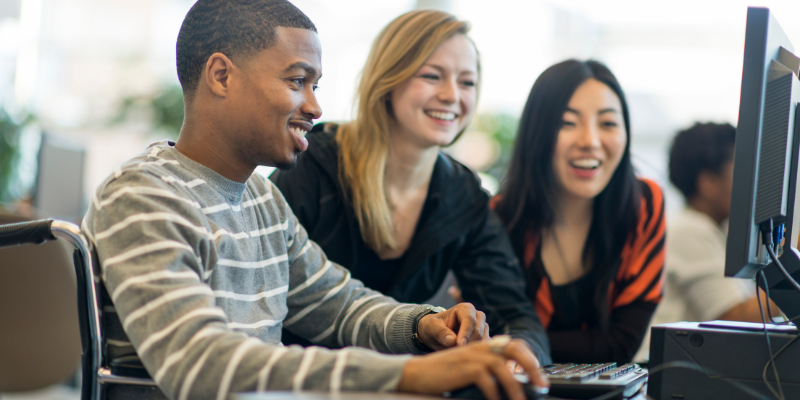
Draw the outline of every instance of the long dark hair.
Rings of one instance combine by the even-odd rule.
[[[636,227],[640,204],[640,193],[630,155],[630,123],[628,107],[622,90],[616,78],[606,66],[596,61],[567,60],[550,67],[541,74],[534,84],[523,111],[509,169],[500,189],[501,196],[496,208],[510,235],[514,249],[520,260],[524,260],[525,238],[530,231],[537,235],[554,224],[557,206],[559,184],[552,164],[557,139],[569,101],[578,87],[589,79],[594,79],[607,85],[618,97],[622,106],[622,113],[627,140],[622,158],[609,183],[593,201],[593,217],[583,253],[584,260],[591,256],[596,283],[594,296],[598,322],[605,331],[608,327],[608,305],[609,287],[620,265],[620,255],[627,240]]]

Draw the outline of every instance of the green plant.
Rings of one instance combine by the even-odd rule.
[[[184,114],[183,94],[180,85],[171,84],[164,86],[151,96],[137,97],[130,97],[123,99],[117,115],[110,123],[117,124],[131,119],[133,115],[140,115],[133,112],[136,110],[145,110],[148,115],[150,128],[152,129],[154,134],[165,136],[172,139],[177,138],[183,122]]]
[[[14,118],[7,113],[4,109],[0,108],[0,202],[9,202],[18,200],[21,194],[15,188],[17,166],[20,154],[20,140],[21,132],[27,124],[34,119],[31,115],[25,113],[18,118]]]
[[[470,129],[484,132],[487,134],[499,144],[500,152],[496,160],[485,172],[487,174],[500,181],[507,170],[513,150],[514,143],[516,138],[519,121],[516,117],[505,113],[484,113],[477,116]]]

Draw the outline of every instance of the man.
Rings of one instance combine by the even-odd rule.
[[[537,361],[525,343],[515,340],[504,346],[487,344],[489,330],[484,315],[465,303],[435,315],[427,306],[401,304],[351,279],[347,270],[328,261],[317,245],[309,240],[277,188],[252,173],[259,164],[291,169],[297,154],[309,146],[304,136],[321,113],[313,92],[321,75],[321,50],[315,27],[303,13],[284,0],[199,0],[188,13],[180,30],[177,46],[178,73],[184,93],[185,118],[178,141],[154,143],[144,153],[121,166],[99,187],[83,227],[97,256],[104,282],[123,330],[148,372],[168,398],[223,398],[232,392],[262,390],[383,391],[390,390],[436,394],[474,384],[491,398],[499,398],[496,380],[514,400],[524,400],[521,388],[504,365],[507,358],[519,362],[539,385],[548,384],[539,374]],[[281,327],[326,347],[360,346],[386,353],[417,353],[465,345],[420,357],[384,355],[374,351],[352,347],[337,351],[319,348],[281,347]]]
[[[729,124],[698,123],[690,128],[678,133],[672,144],[669,161],[669,176],[671,181],[682,193],[686,200],[686,208],[671,220],[667,232],[667,243],[665,296],[654,317],[653,324],[686,321],[728,320],[762,322],[754,281],[724,277],[724,269],[727,229],[733,180],[733,160],[736,129]],[[647,358],[649,339],[642,348],[637,359]],[[779,310],[773,302],[769,304],[774,313]],[[766,303],[763,299],[763,306],[766,314]],[[767,297],[762,292],[762,299]]]

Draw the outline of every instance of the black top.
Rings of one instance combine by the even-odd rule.
[[[537,354],[542,365],[550,364],[550,351],[547,336],[525,292],[525,280],[504,228],[498,217],[488,207],[489,196],[482,188],[474,172],[441,152],[435,164],[427,196],[411,245],[398,262],[394,273],[377,284],[388,281],[382,292],[402,302],[421,303],[432,297],[442,285],[449,270],[454,272],[464,299],[486,313],[491,332],[495,334],[505,332],[527,341]],[[363,241],[353,207],[346,199],[338,174],[338,145],[334,139],[335,125],[317,125],[307,135],[309,150],[298,155],[297,166],[289,171],[277,171],[269,178],[275,183],[310,236],[325,252],[329,259],[350,269],[355,279],[374,280],[376,272],[390,269],[386,261],[375,262],[377,256]],[[293,343],[286,337],[283,344]]]
[[[581,290],[578,298],[570,298],[571,284],[560,287],[552,285],[540,257],[541,245],[538,234],[533,233],[524,240],[527,288],[528,297],[536,306],[540,320],[547,329],[553,361],[558,363],[565,362],[587,363],[610,362],[626,363],[631,361],[642,342],[651,319],[662,296],[665,238],[664,204],[662,191],[655,182],[639,178],[641,205],[637,226],[629,235],[627,242],[620,255],[609,268],[599,268],[595,265],[586,278],[587,282],[573,283],[589,286],[588,290]],[[605,297],[598,293],[599,270],[613,271],[613,279]],[[576,301],[583,301],[583,306],[571,306]]]
[[[558,286],[554,284],[551,288],[555,311],[549,327],[551,331],[585,329],[588,325],[593,312],[591,307],[594,288],[593,274],[590,272],[568,284]]]
[[[368,251],[364,253],[364,262],[354,265],[349,268],[352,275],[363,282],[366,287],[382,292],[387,292],[403,261],[403,256],[393,259],[381,260],[377,254],[373,251]]]

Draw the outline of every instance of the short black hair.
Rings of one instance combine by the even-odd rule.
[[[232,60],[241,57],[248,57],[275,44],[275,27],[301,28],[318,32],[312,21],[301,11],[287,0],[198,0],[188,12],[181,26],[177,41],[176,52],[177,72],[185,97],[191,98],[196,90],[203,70],[209,57],[216,52],[222,53]]]
[[[669,179],[683,194],[688,201],[696,194],[697,186],[697,178],[702,171],[708,171],[718,174],[722,172],[722,167],[728,162],[732,160],[736,133],[736,129],[730,124],[704,123],[696,123],[695,125],[678,133],[674,139],[670,150],[669,163]]]

